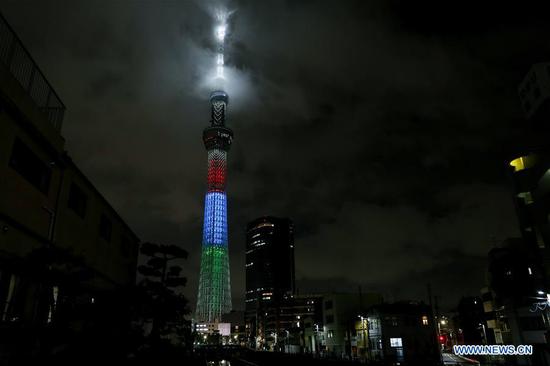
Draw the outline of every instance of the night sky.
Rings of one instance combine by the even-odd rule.
[[[244,308],[244,246],[246,222],[261,215],[289,216],[296,225],[296,269],[299,292],[372,290],[383,292],[389,301],[407,298],[426,300],[426,284],[431,281],[434,294],[441,296],[443,307],[453,307],[461,295],[477,295],[484,284],[488,250],[507,237],[519,235],[504,163],[505,155],[523,139],[525,126],[516,89],[532,63],[550,61],[550,24],[547,10],[530,1],[507,6],[501,2],[457,1],[248,1],[225,3],[233,12],[228,31],[226,54],[230,101],[228,123],[236,135],[231,151],[228,184],[231,270],[234,308]],[[0,8],[68,108],[62,132],[70,155],[142,239],[185,247],[191,255],[184,265],[189,284],[185,292],[194,305],[199,272],[203,202],[206,185],[206,152],[200,136],[209,122],[208,81],[214,65],[213,6],[219,2],[189,1],[2,1]]]

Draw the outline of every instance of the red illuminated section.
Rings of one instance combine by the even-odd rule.
[[[209,156],[208,165],[208,191],[225,191],[226,173],[226,163],[225,156],[224,152],[222,153],[214,153]]]

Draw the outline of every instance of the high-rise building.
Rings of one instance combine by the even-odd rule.
[[[247,330],[251,342],[255,342],[255,338],[265,336],[266,322],[269,317],[272,324],[268,327],[275,332],[279,329],[281,324],[280,311],[284,299],[294,295],[295,285],[293,223],[289,219],[266,216],[258,218],[247,225],[246,240],[246,289],[245,318]]]
[[[278,301],[286,294],[293,294],[295,285],[293,224],[291,220],[284,218],[269,217],[265,216],[248,223],[246,237],[246,309],[250,311],[261,307],[262,303],[266,304]]]
[[[203,133],[203,139],[208,155],[207,193],[205,199],[202,250],[198,296],[196,314],[197,320],[204,322],[213,322],[220,321],[222,315],[231,311],[230,271],[229,267],[228,246],[227,201],[225,189],[227,166],[227,154],[233,138],[233,132],[225,126],[225,115],[229,96],[223,91],[212,92],[210,99],[211,105],[211,126],[206,128]]]

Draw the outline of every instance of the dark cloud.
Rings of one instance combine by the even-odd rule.
[[[550,59],[549,27],[537,5],[526,4],[513,8],[501,3],[495,7],[472,1],[439,2],[435,1],[242,1],[224,4],[235,12],[231,19],[228,50],[230,106],[229,123],[236,136],[230,155],[229,187],[230,247],[233,295],[237,307],[243,307],[244,275],[244,230],[247,220],[266,214],[292,217],[296,225],[296,265],[301,291],[352,290],[360,286],[394,297],[425,298],[427,282],[449,307],[462,295],[476,295],[484,284],[486,252],[498,241],[518,234],[504,166],[504,154],[526,139],[515,88],[532,63]],[[199,2],[13,1],[0,7],[69,108],[63,130],[70,154],[143,239],[182,245],[191,253],[185,272],[189,277],[188,297],[195,298],[199,260],[206,157],[200,134],[209,121],[207,76],[213,63],[212,8],[216,2]]]

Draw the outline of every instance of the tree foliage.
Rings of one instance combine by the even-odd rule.
[[[184,317],[190,313],[187,298],[177,290],[186,285],[186,278],[181,275],[182,267],[171,263],[185,259],[189,256],[186,250],[174,245],[165,245],[147,242],[142,244],[140,250],[141,254],[149,257],[144,265],[138,266],[138,272],[144,277],[140,284],[140,286],[148,296],[148,300],[144,305],[144,315],[153,322],[150,337],[156,342],[160,337],[169,335],[181,338],[189,338],[185,336],[189,332],[190,324]],[[181,339],[185,343],[190,339]]]

